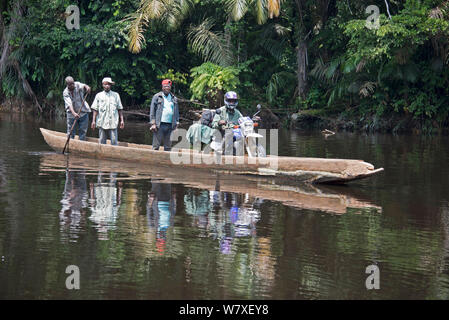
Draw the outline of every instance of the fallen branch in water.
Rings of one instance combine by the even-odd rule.
[[[149,118],[149,115],[147,114],[135,111],[124,111],[122,112],[126,115],[136,115],[145,117]],[[184,118],[180,116],[179,119],[183,121],[191,121],[188,119]]]
[[[333,135],[336,133],[327,129],[326,129],[322,131],[323,134],[328,135]]]
[[[179,98],[178,97],[178,101],[182,102],[186,102],[195,104],[207,107],[210,107],[207,105],[196,101],[190,100]]]

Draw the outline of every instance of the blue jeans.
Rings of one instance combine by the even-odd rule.
[[[86,140],[86,135],[88,128],[89,117],[88,113],[86,113],[78,119],[74,128],[71,135],[71,138],[74,139],[76,134],[78,134],[79,138],[79,140]],[[75,120],[75,118],[73,117],[67,117],[67,134],[69,134]]]
[[[117,128],[113,129],[107,129],[99,128],[99,140],[100,144],[106,144],[106,143],[108,136],[111,141],[111,145],[118,145],[118,137]]]
[[[162,143],[165,151],[170,151],[171,149],[171,142],[170,138],[172,130],[172,124],[170,123],[161,122],[160,126],[157,131],[157,132],[153,133],[153,141],[152,146],[154,150],[159,150],[159,149]]]

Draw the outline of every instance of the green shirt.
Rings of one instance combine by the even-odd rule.
[[[96,126],[103,129],[117,129],[119,121],[119,117],[118,110],[122,110],[123,108],[119,94],[110,90],[109,92],[102,91],[96,95],[93,103],[90,109],[96,110],[98,113],[96,120]]]
[[[242,115],[236,108],[232,114],[227,111],[225,106],[224,106],[220,108],[221,112],[220,114],[215,114],[212,124],[212,128],[216,129],[220,129],[220,127],[224,129],[228,128],[232,128],[234,125],[238,125],[238,119],[243,116]],[[227,124],[223,126],[221,126],[217,123],[221,120],[226,120]]]
[[[190,126],[186,134],[186,137],[193,146],[197,145],[195,144],[201,142],[199,143],[209,144],[211,141],[213,134],[213,129],[205,125],[201,125],[200,123],[195,123],[191,126]]]
[[[168,123],[172,123],[172,119],[174,111],[174,104],[172,101],[172,95],[170,94],[167,96],[163,95],[163,101],[164,99],[163,108],[161,119],[161,122]]]

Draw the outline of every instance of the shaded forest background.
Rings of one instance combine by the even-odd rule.
[[[432,0],[339,0],[127,0],[81,1],[69,0],[2,0],[0,4],[0,103],[3,109],[17,109],[52,116],[64,116],[62,93],[65,86],[64,78],[68,75],[91,86],[94,92],[101,91],[101,78],[111,76],[117,83],[114,90],[120,92],[125,109],[146,111],[153,94],[159,91],[161,78],[173,78],[175,94],[187,100],[194,100],[211,107],[223,105],[223,92],[236,89],[240,97],[240,109],[249,114],[260,102],[273,118],[277,117],[281,125],[301,127],[326,127],[396,132],[410,130],[437,132],[449,127],[449,71],[449,2]],[[71,4],[80,8],[80,28],[70,30],[65,25],[70,15],[65,10]],[[370,29],[366,25],[370,13],[365,11],[369,5],[376,5],[380,12],[380,28]],[[201,104],[185,103],[183,109],[201,109]]]

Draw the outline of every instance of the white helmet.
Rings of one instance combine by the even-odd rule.
[[[224,101],[225,105],[228,110],[233,110],[237,107],[238,103],[238,98],[237,93],[233,91],[230,91],[226,93],[224,97]]]

